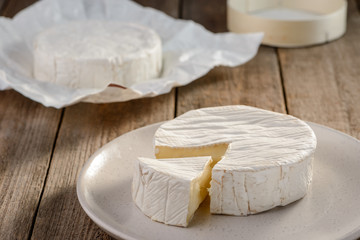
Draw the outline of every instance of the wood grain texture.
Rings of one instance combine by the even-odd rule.
[[[183,0],[182,7],[182,18],[186,19],[190,19],[196,22],[202,24],[206,28],[211,31],[216,32],[227,32],[226,21],[226,1],[222,0],[195,0],[197,1],[189,0]]]
[[[135,2],[147,7],[151,7],[159,10],[164,12],[169,15],[176,18],[179,16],[179,10],[178,6],[179,6],[181,0],[165,0],[167,1],[161,0],[150,0],[152,1],[146,0],[135,0]]]
[[[285,107],[282,90],[280,75],[276,53],[273,48],[261,47],[256,57],[252,60],[244,65],[235,68],[223,67],[218,67],[212,70],[204,77],[188,85],[178,89],[177,116],[192,109],[214,106],[225,105],[242,104],[249,105],[280,112],[285,112]],[[212,0],[204,4],[205,1],[184,1],[183,10],[183,16],[187,18],[193,18],[198,22],[202,24],[208,29],[214,32],[223,31],[226,27],[226,1]],[[213,21],[213,16],[217,16],[215,21]]]
[[[279,49],[279,53],[283,74],[289,113],[306,120],[322,124],[348,133],[360,139],[360,53],[359,35],[360,37],[360,17],[354,0],[349,1],[348,23],[346,35],[340,39],[330,43],[307,48],[291,49]]]
[[[31,5],[36,2],[38,1],[36,0],[4,0],[4,6],[2,10],[3,12],[2,16],[3,15],[11,18],[11,17],[15,16],[18,12],[27,7]]]
[[[285,104],[281,78],[282,74],[289,113],[301,118],[333,127],[360,138],[360,46],[359,42],[360,32],[359,0],[349,0],[348,30],[344,37],[334,42],[314,47],[295,49],[276,49],[262,46],[254,59],[242,66],[234,68],[218,67],[202,78],[186,86],[177,89],[177,97],[174,90],[170,93],[159,97],[112,104],[79,104],[66,108],[61,123],[61,110],[46,108],[28,99],[13,91],[0,91],[0,239],[48,239],[112,239],[89,219],[78,203],[75,186],[79,172],[85,162],[98,148],[120,135],[133,129],[157,122],[173,118],[176,104],[176,116],[189,110],[203,107],[236,104],[244,104],[285,113]],[[173,0],[169,1],[153,0],[136,0],[141,4],[159,9],[174,17],[181,16],[186,19],[192,19],[214,32],[226,32],[226,1],[218,0]],[[0,0],[0,8],[5,16],[12,17],[21,9],[35,2],[35,0]]]
[[[25,239],[29,236],[44,184],[57,129],[61,114],[61,110],[56,110],[44,107],[27,99],[14,91],[1,91],[0,96],[0,190],[0,239]],[[16,2],[11,0],[1,1],[1,16],[11,17],[18,11],[35,1]]]
[[[104,233],[88,218],[78,202],[76,194],[76,181],[79,173],[85,161],[99,148],[106,143],[122,134],[134,129],[140,127],[156,122],[167,120],[173,118],[174,104],[174,93],[169,94],[150,99],[137,100],[125,103],[103,104],[78,104],[66,109],[55,150],[39,211],[35,224],[32,239],[92,239],[97,238],[106,239],[110,238]]]
[[[234,68],[218,67],[209,72],[206,76],[186,86],[179,88],[178,93],[177,116],[192,109],[215,106],[243,104],[258,107],[269,110],[285,113],[285,105],[283,99],[280,76],[275,51],[271,48],[261,47],[258,54],[254,59],[242,66]]]
[[[48,169],[53,146],[61,115],[61,110],[55,110],[51,108],[46,108],[39,104],[27,99],[14,91],[10,90],[0,92],[0,224],[0,239],[27,239],[29,236],[43,188]],[[17,12],[36,1],[18,1],[8,0],[2,2],[1,11],[1,15],[11,17]]]
[[[134,129],[157,122],[167,120],[173,118],[175,103],[175,92],[174,89],[171,93],[157,97],[131,101],[123,103],[103,104],[79,104],[69,107],[65,111],[63,121],[60,129],[43,196],[39,209],[31,239],[110,239],[112,238],[98,228],[85,213],[79,204],[76,193],[76,183],[78,175],[85,161],[98,149],[103,145],[122,134]],[[159,1],[152,1],[145,4],[162,9],[171,15],[177,13],[178,4],[163,4]],[[165,7],[174,7],[166,9]]]
[[[30,100],[11,90],[0,92],[0,239],[27,239],[32,225],[33,220],[44,184],[57,129],[61,114],[61,110],[57,110],[50,108],[46,108],[41,105]]]
[[[5,4],[5,0],[0,0],[0,15],[2,15],[3,9]]]

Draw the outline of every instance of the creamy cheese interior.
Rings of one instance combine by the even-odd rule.
[[[193,181],[191,185],[191,195],[190,199],[188,221],[189,221],[201,203],[206,197],[209,193],[208,190],[210,187],[211,175],[212,169],[215,165],[224,155],[228,148],[229,144],[225,143],[220,144],[216,144],[212,145],[193,148],[175,148],[159,146],[155,146],[156,158],[161,159],[166,159],[170,161],[170,163],[176,158],[198,157],[205,156],[211,156],[212,160],[211,164],[207,165],[199,178]]]
[[[212,167],[223,157],[228,148],[229,144],[227,143],[218,143],[220,144],[215,144],[207,146],[204,146],[192,148],[189,147],[185,148],[178,147],[180,148],[174,148],[166,146],[156,146],[155,149],[156,155],[155,153],[156,158],[160,159],[165,158],[173,158],[192,157],[207,156],[211,156],[213,160],[213,164]]]
[[[225,106],[221,107],[206,108],[190,111],[176,118],[161,125],[157,130],[154,137],[156,159],[140,162],[142,169],[135,174],[133,184],[135,201],[145,214],[158,221],[173,225],[186,226],[201,203],[210,191],[210,213],[215,214],[222,214],[244,216],[265,211],[278,206],[284,206],[305,196],[312,178],[312,163],[316,146],[316,137],[310,127],[302,121],[291,116],[246,106]],[[207,159],[213,159],[212,162],[200,163]],[[146,205],[151,203],[149,212]],[[160,164],[167,167],[159,168]]]
[[[166,158],[170,160],[174,158],[196,157],[207,156],[211,156],[213,160],[210,165],[206,166],[201,177],[197,180],[192,182],[191,187],[191,198],[189,208],[188,222],[197,209],[201,202],[205,199],[208,194],[208,190],[210,187],[211,175],[212,169],[215,165],[225,154],[228,148],[229,144],[225,143],[221,144],[216,144],[208,146],[199,147],[193,148],[174,148],[159,146],[155,146],[156,158],[161,159]]]
[[[208,189],[210,186],[211,175],[212,167],[210,166],[215,165],[213,161],[209,161],[205,166],[203,170],[199,176],[191,182],[191,190],[189,206],[188,208],[187,223],[189,223],[193,216],[195,212],[198,208],[200,204],[204,201],[208,194]]]
[[[167,224],[186,227],[201,203],[208,194],[207,188],[209,187],[213,162],[211,157],[195,157],[191,158],[161,159],[139,158],[135,165],[135,172],[132,185],[132,196],[137,206],[141,209],[144,214],[148,216],[153,220]]]
[[[305,196],[309,185],[312,179],[312,162],[316,146],[316,137],[310,127],[302,121],[294,117],[247,106],[223,106],[193,110],[161,125],[154,136],[156,158],[168,158],[210,156],[214,159],[211,181],[209,190],[210,198],[210,212],[214,214],[223,214],[243,216],[268,210],[277,206],[284,206]]]

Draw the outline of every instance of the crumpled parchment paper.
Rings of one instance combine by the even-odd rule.
[[[173,87],[185,85],[204,75],[214,67],[220,65],[233,67],[244,63],[254,57],[263,37],[262,33],[247,34],[221,33],[215,34],[208,31],[202,26],[192,21],[175,19],[160,11],[150,8],[143,7],[129,0],[43,0],[23,10],[12,19],[0,17],[0,90],[13,88],[25,96],[44,105],[59,108],[73,104],[81,101],[97,103],[112,102],[118,102],[145,97],[152,97],[169,92]],[[138,23],[153,29],[161,36],[163,52],[163,68],[161,76],[155,79],[150,79],[146,82],[135,84],[125,89],[116,87],[109,87],[110,82],[105,79],[101,88],[91,88],[73,89],[52,83],[41,82],[33,78],[33,40],[36,35],[43,30],[54,25],[70,21],[86,20],[92,19],[131,22]]]

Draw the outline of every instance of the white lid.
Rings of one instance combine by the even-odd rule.
[[[252,0],[227,0],[227,20],[229,31],[240,33],[259,32],[264,32],[265,35],[262,43],[266,45],[285,47],[294,47],[305,46],[327,42],[341,37],[346,32],[346,20],[347,4],[346,0]]]

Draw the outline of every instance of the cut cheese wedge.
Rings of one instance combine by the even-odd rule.
[[[161,159],[161,160],[146,158],[139,158],[135,164],[135,173],[133,177],[132,188],[132,196],[136,204],[142,212],[153,220],[167,224],[172,225],[182,226],[186,227],[200,204],[208,194],[207,188],[209,187],[211,172],[212,159],[209,157],[178,158],[174,159]]]
[[[212,177],[210,191],[210,212],[216,214],[243,215],[253,214],[268,210],[277,206],[284,206],[305,196],[312,178],[312,162],[316,146],[316,137],[311,128],[301,120],[291,116],[246,106],[225,106],[221,107],[206,108],[190,111],[160,126],[154,137],[156,158],[174,158],[208,156],[212,156],[215,165],[212,170]]]

